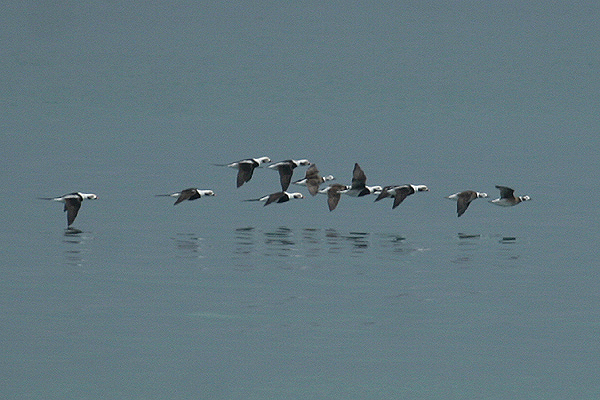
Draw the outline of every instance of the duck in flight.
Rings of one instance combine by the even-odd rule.
[[[515,196],[513,189],[505,186],[497,185],[495,187],[500,190],[500,198],[492,200],[490,202],[499,206],[503,206],[507,207],[510,206],[514,206],[522,202],[532,200],[528,195],[522,196]]]
[[[285,192],[289,187],[292,178],[293,170],[299,166],[306,166],[311,164],[310,160],[305,159],[295,160],[291,159],[274,163],[268,166],[268,168],[277,170],[279,172],[282,191]]]
[[[341,195],[347,192],[350,188],[350,186],[336,183],[330,185],[323,189],[318,191],[318,193],[327,194],[328,198],[328,203],[329,211],[333,211],[337,206],[339,202]]]
[[[215,196],[214,190],[202,190],[195,188],[189,188],[183,190],[180,192],[176,192],[168,194],[164,194],[156,195],[158,197],[172,197],[176,198],[174,205],[176,205],[184,201],[190,201],[198,199],[205,196]]]
[[[420,185],[404,184],[406,185],[385,186],[381,191],[375,201],[378,201],[384,198],[389,197],[395,198],[391,209],[394,209],[403,202],[406,197],[415,193],[425,191],[429,191],[428,187],[424,185]]]
[[[366,179],[367,181],[366,175],[358,163],[354,165],[352,183],[350,189],[344,194],[354,197],[360,197],[371,194],[376,194],[381,192],[382,188],[381,186],[366,186]]]
[[[478,198],[487,198],[489,197],[487,193],[479,192],[471,190],[467,190],[465,191],[459,192],[445,197],[451,200],[457,201],[457,216],[460,217],[467,209],[472,201]]]
[[[64,203],[64,209],[63,211],[67,212],[67,227],[70,228],[77,216],[83,200],[94,200],[98,198],[97,194],[90,193],[75,192],[52,198],[41,198],[39,199],[47,200],[56,201]]]
[[[272,203],[283,203],[288,201],[292,199],[303,199],[304,197],[300,192],[294,192],[290,193],[285,191],[277,192],[259,198],[253,199],[248,199],[243,201],[260,201],[265,203],[264,206],[266,206]]]
[[[227,164],[213,164],[219,166],[225,166],[238,169],[236,184],[238,188],[247,182],[251,180],[255,168],[259,167],[263,164],[271,162],[270,157],[260,157],[258,158],[253,158],[245,159]]]
[[[318,169],[314,163],[306,170],[305,178],[292,182],[297,185],[303,185],[307,186],[309,193],[314,197],[319,191],[320,185],[325,182],[330,181],[335,179],[332,175],[328,175],[324,177],[320,175]]]

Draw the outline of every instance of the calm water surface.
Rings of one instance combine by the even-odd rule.
[[[11,338],[11,347],[6,349],[5,390],[32,398],[157,398],[168,396],[179,398],[319,398],[324,395],[336,398],[432,398],[440,396],[486,398],[518,397],[524,393],[541,397],[547,393],[593,397],[595,380],[597,312],[588,307],[598,300],[594,283],[587,279],[585,258],[582,266],[548,250],[548,243],[536,233],[520,233],[513,237],[489,230],[464,234],[427,229],[421,234],[401,230],[349,231],[345,229],[274,225],[266,228],[247,225],[237,228],[125,233],[92,230],[66,236],[57,228],[43,234],[35,232],[29,242],[14,252],[30,251],[4,272],[3,291],[5,337]],[[23,387],[23,379],[37,383]],[[185,204],[190,210],[203,204]]]
[[[8,2],[0,16],[4,50],[0,63],[1,193],[5,211],[0,236],[3,249],[0,286],[1,392],[8,399],[560,399],[600,397],[600,330],[597,245],[600,224],[596,203],[599,141],[598,5],[494,4],[318,4],[303,6],[257,2],[233,9],[225,4],[87,2],[46,6],[37,2]],[[366,171],[369,184],[425,183],[432,191],[413,195],[394,211],[390,202],[343,197],[336,211],[328,212],[324,195],[268,207],[243,201],[279,190],[275,171],[258,169],[251,182],[235,190],[235,171],[211,164],[267,155],[273,159],[309,158],[340,183],[349,183],[355,161]],[[510,185],[533,201],[505,209],[477,199],[460,219],[446,195],[469,188],[497,195],[496,184]],[[66,235],[62,205],[35,199],[75,191],[96,192],[100,199],[84,203],[75,224],[82,232]],[[173,206],[171,199],[154,195],[194,186],[216,190],[217,196]]]

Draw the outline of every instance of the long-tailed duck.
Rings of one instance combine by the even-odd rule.
[[[385,186],[381,191],[375,201],[378,201],[384,198],[389,197],[395,198],[391,209],[395,208],[400,204],[401,204],[406,197],[415,193],[425,191],[429,191],[428,187],[424,185],[420,185],[404,184],[406,185]]]
[[[324,177],[320,175],[318,169],[314,163],[306,170],[305,178],[292,182],[297,185],[303,185],[307,186],[309,192],[313,197],[318,193],[320,185],[325,182],[330,181],[335,179],[332,175],[328,175]]]
[[[280,180],[282,191],[286,191],[290,185],[293,172],[293,168],[294,169],[299,166],[306,166],[311,164],[309,160],[304,159],[296,160],[291,159],[274,163],[268,166],[268,168],[274,169],[278,170],[280,176]]]
[[[366,179],[367,181],[366,175],[357,162],[355,165],[353,171],[353,175],[351,187],[345,194],[355,197],[360,197],[371,194],[377,194],[381,192],[382,188],[381,186],[366,186]]]
[[[248,199],[243,201],[258,201],[265,202],[264,207],[272,203],[283,203],[288,201],[292,199],[302,199],[305,197],[301,193],[295,192],[290,192],[282,191],[280,192],[276,192],[259,198],[253,199]]]
[[[496,185],[495,187],[500,190],[500,198],[492,200],[490,202],[497,205],[502,206],[514,206],[520,203],[520,202],[532,200],[529,196],[514,196],[514,189],[504,186]]]
[[[328,187],[318,191],[318,193],[327,194],[328,198],[328,205],[330,212],[336,208],[342,194],[347,192],[350,188],[350,186],[340,184],[332,184],[328,186]]]
[[[258,158],[251,158],[238,161],[227,164],[213,164],[219,166],[225,166],[238,169],[237,179],[236,183],[238,188],[251,179],[255,168],[260,167],[262,164],[271,162],[270,157],[260,157]]]
[[[445,197],[451,200],[457,201],[457,216],[460,217],[466,211],[470,204],[474,199],[481,198],[489,198],[488,194],[471,190],[467,190],[465,191],[459,192]]]
[[[190,188],[180,191],[182,192],[177,192],[169,194],[161,194],[155,196],[162,197],[173,197],[177,198],[174,204],[175,205],[187,200],[190,201],[198,199],[204,196],[215,196],[214,191],[210,190],[202,190],[195,188]]]
[[[99,197],[95,194],[91,193],[73,192],[59,197],[49,198],[41,198],[39,199],[64,202],[64,209],[63,211],[67,212],[67,227],[70,227],[73,223],[77,216],[83,200],[89,199],[90,200],[94,200]]]

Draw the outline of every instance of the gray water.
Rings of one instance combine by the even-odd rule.
[[[600,395],[598,212],[600,41],[597,3],[499,2],[323,2],[279,4],[275,2],[64,2],[14,1],[1,5],[0,111],[3,220],[0,236],[2,243],[0,392],[8,399],[597,399]],[[270,206],[241,201],[278,191],[277,172],[261,168],[247,185],[235,189],[235,171],[211,164],[267,155],[273,159],[307,158],[340,183],[349,183],[355,161],[367,172],[368,184],[426,183],[432,191],[413,195],[392,211],[391,201],[344,197],[331,213],[323,195]],[[461,218],[445,195],[470,188],[497,196],[496,184],[511,186],[533,200],[508,209],[477,199]],[[84,202],[74,226],[82,232],[68,235],[62,205],[37,199],[75,191],[94,192],[100,199]],[[194,186],[214,190],[218,195],[172,206],[172,199],[153,196]]]

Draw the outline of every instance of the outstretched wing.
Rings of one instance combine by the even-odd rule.
[[[356,162],[353,171],[352,185],[352,189],[362,189],[365,187],[367,178],[364,172],[358,164]]]
[[[281,192],[277,192],[269,195],[268,199],[267,200],[264,205],[265,206],[270,204],[274,202],[278,202],[282,197],[285,193],[283,191]]]
[[[65,201],[64,209],[67,213],[67,218],[68,226],[72,225],[72,224],[76,218],[79,210],[81,206],[81,202],[82,201],[77,198],[66,198]]]
[[[514,196],[514,190],[508,187],[504,186],[496,185],[495,187],[500,190],[500,197],[503,198],[513,198]]]
[[[388,190],[392,188],[392,186],[385,186],[381,191],[375,200],[376,201],[378,201],[382,199],[390,196]]]
[[[457,213],[459,218],[465,212],[472,201],[476,198],[477,198],[477,193],[473,191],[469,190],[462,192],[458,194],[457,203]]]
[[[306,171],[305,177],[307,180],[312,179],[318,179],[320,178],[318,169],[317,168],[315,164],[314,163],[310,165],[310,166]]]
[[[287,190],[290,184],[293,172],[293,168],[288,164],[283,164],[278,167],[278,169],[280,176],[280,180],[282,191],[283,191]]]
[[[406,197],[414,192],[410,186],[404,186],[400,187],[395,190],[394,201],[392,208],[393,209],[403,202]]]
[[[323,180],[319,173],[319,172],[315,164],[313,162],[307,170],[305,176],[306,181],[306,185],[310,194],[314,196],[318,193],[319,187]]]
[[[194,200],[200,198],[200,196],[197,191],[196,188],[189,188],[182,191],[177,199],[174,204],[175,205],[187,200]]]
[[[471,201],[465,198],[459,197],[457,200],[457,212],[459,218],[467,209],[470,204]]]
[[[257,164],[251,161],[247,162],[241,160],[238,165],[237,183],[236,183],[238,188],[248,181],[252,179],[253,172]]]
[[[337,206],[339,202],[341,195],[340,191],[346,189],[346,187],[340,184],[335,184],[330,186],[328,192],[327,190],[328,200],[328,206],[330,211],[333,211]]]

